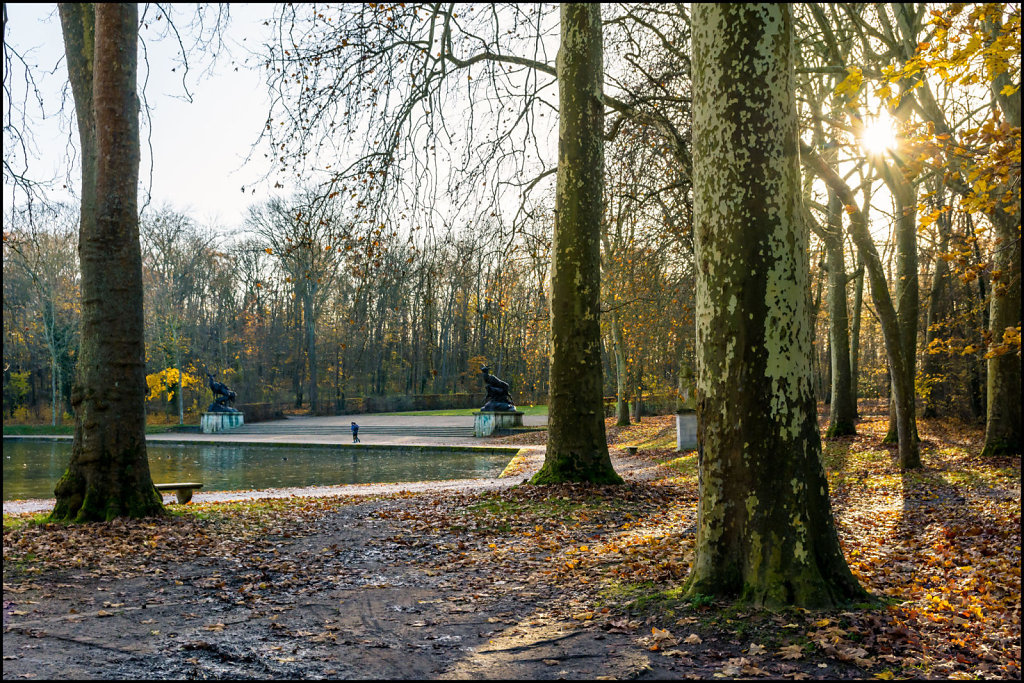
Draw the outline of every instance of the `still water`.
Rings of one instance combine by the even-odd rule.
[[[415,449],[370,449],[315,447],[270,447],[255,445],[198,445],[149,442],[147,446],[152,477],[155,483],[203,481],[203,491],[258,489],[268,488],[494,477],[501,473],[512,456],[508,453],[489,451],[435,451]],[[3,500],[53,497],[53,489],[66,467],[70,456],[71,442],[21,439],[3,439]]]

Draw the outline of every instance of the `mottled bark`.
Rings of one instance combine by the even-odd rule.
[[[1010,214],[998,209],[991,214],[999,218],[992,221],[995,226],[995,243],[989,325],[992,344],[1001,344],[1007,330],[1016,328],[1019,336],[1021,321],[1021,232],[1020,187],[1019,182],[1011,190],[1015,196],[1010,205],[1016,209]],[[983,455],[1021,454],[1021,358],[1019,347],[1016,352],[1012,351],[989,357],[986,364],[987,380],[986,438]],[[1014,83],[1006,71],[997,74],[990,88],[1008,123],[1015,128],[1021,128],[1020,93],[1003,94],[1003,88]],[[996,22],[986,26],[994,35],[1002,29]]]
[[[984,455],[1017,454],[1021,453],[1021,352],[1011,349],[987,358],[987,399]],[[1007,330],[1016,329],[1019,335],[1021,320],[1021,262],[1020,213],[1018,208],[1016,226],[1004,221],[996,224],[989,315],[991,344],[998,345],[1002,343]]]
[[[696,555],[686,593],[737,596],[758,605],[832,606],[865,596],[842,556],[832,517],[825,474],[821,462],[811,362],[813,330],[809,298],[808,226],[802,214],[791,16],[789,5],[699,4],[693,6],[694,150],[694,216],[698,272],[697,293],[699,501]]]
[[[600,98],[603,81],[602,29],[599,4],[566,3],[561,6],[561,43],[557,59],[559,90],[559,154],[551,272],[551,345],[548,443],[544,465],[531,481],[537,484],[571,481],[605,483],[621,483],[611,464],[607,448],[603,408],[603,380],[600,347],[600,239],[603,210],[603,106]]]
[[[162,501],[151,480],[145,441],[145,376],[142,277],[137,198],[139,155],[138,101],[136,93],[138,11],[136,4],[59,5],[69,73],[79,127],[82,156],[82,200],[79,242],[82,307],[80,354],[72,400],[75,410],[75,430],[70,464],[55,488],[56,504],[50,519],[80,521],[107,520],[121,516],[137,517],[163,513]]]

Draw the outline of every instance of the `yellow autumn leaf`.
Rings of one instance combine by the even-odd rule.
[[[782,657],[782,659],[798,659],[803,657],[802,647],[798,644],[787,646],[780,648],[779,653]]]

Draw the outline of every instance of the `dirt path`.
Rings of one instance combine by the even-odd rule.
[[[453,560],[455,544],[467,554],[487,552],[484,540],[442,530],[425,542],[404,522],[438,502],[417,496],[397,499],[371,500],[344,506],[319,518],[311,535],[270,537],[264,547],[242,557],[213,553],[182,562],[146,562],[144,573],[97,571],[91,566],[11,580],[5,561],[3,679],[240,678],[581,678],[679,675],[668,658],[652,659],[636,646],[636,632],[609,630],[607,622],[572,619],[573,589],[553,584],[512,558],[508,573],[494,573],[494,565]],[[617,469],[632,478],[647,478],[652,470],[651,461],[617,459]],[[514,479],[518,482],[539,466],[540,450],[533,450]],[[302,567],[301,581],[289,568]]]

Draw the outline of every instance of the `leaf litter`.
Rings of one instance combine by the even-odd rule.
[[[981,459],[978,429],[921,419],[923,469],[901,474],[892,449],[881,445],[886,420],[867,418],[858,424],[858,436],[823,442],[838,533],[852,571],[878,601],[839,610],[760,612],[698,596],[685,601],[679,592],[692,560],[697,491],[694,455],[674,452],[672,418],[648,418],[640,425],[608,428],[610,448],[621,463],[626,445],[637,445],[645,477],[617,487],[571,485],[519,486],[501,491],[282,499],[175,506],[167,518],[66,526],[4,516],[4,668],[18,664],[25,650],[8,650],[9,636],[33,632],[18,623],[81,582],[144,586],[149,595],[129,595],[74,608],[65,616],[71,625],[121,620],[165,589],[189,592],[177,618],[197,625],[192,640],[178,644],[184,674],[235,676],[240,669],[188,669],[212,661],[245,660],[248,674],[264,677],[345,675],[345,669],[322,649],[340,644],[385,650],[414,637],[380,631],[367,638],[345,621],[350,592],[324,620],[296,622],[294,607],[343,589],[419,589],[420,600],[391,607],[405,633],[417,633],[416,649],[448,652],[447,666],[483,652],[500,637],[521,639],[550,626],[559,634],[539,641],[531,661],[548,676],[585,642],[636,648],[630,676],[673,675],[694,678],[1018,678],[1020,653],[1020,458]],[[210,601],[264,618],[263,656],[211,640],[250,626],[204,606]],[[349,536],[324,533],[352,512],[380,536],[357,556]],[[467,646],[467,634],[439,636],[434,632],[446,623],[478,618],[482,645]],[[163,619],[139,618],[148,638],[170,638],[175,629]],[[566,670],[568,677],[596,677],[609,671],[582,657]],[[409,677],[400,660],[383,669],[383,677]],[[511,442],[540,438],[534,433],[507,438]]]

